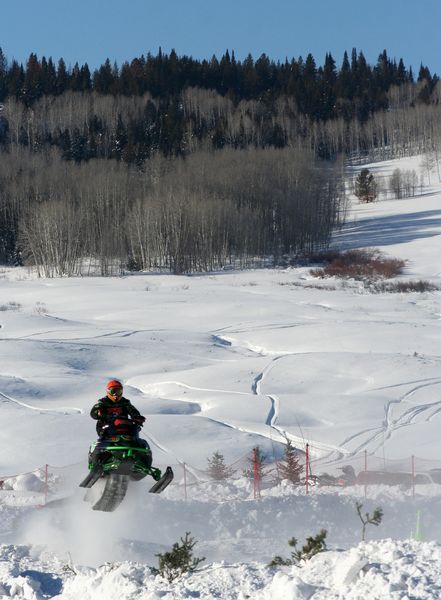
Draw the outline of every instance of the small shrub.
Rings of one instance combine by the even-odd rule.
[[[287,559],[277,556],[270,562],[269,566],[290,566],[298,564],[299,562],[308,560],[313,556],[327,549],[326,548],[325,539],[327,535],[327,531],[323,529],[314,537],[311,536],[306,538],[306,542],[301,549],[297,549],[297,541],[294,537],[287,542],[295,550],[291,552],[291,558]]]
[[[233,468],[226,466],[224,457],[219,451],[213,452],[212,458],[207,459],[208,465],[207,473],[214,479],[219,481],[227,479],[231,477],[235,472]]]
[[[317,268],[309,270],[312,276],[323,278],[328,277],[351,278],[358,280],[385,278],[389,278],[400,275],[406,263],[403,260],[386,258],[376,249],[369,249],[365,250],[352,250],[335,254],[331,254],[329,259],[328,255],[323,255],[323,259],[327,264],[322,268]]]
[[[381,508],[377,507],[374,511],[371,517],[368,512],[362,515],[361,510],[364,504],[357,502],[356,507],[357,513],[362,523],[362,541],[366,541],[365,540],[366,525],[371,524],[377,526],[382,522],[383,512]]]
[[[77,575],[77,572],[73,565],[73,563],[72,558],[70,553],[68,553],[68,558],[69,558],[68,562],[63,565],[62,570],[66,575]]]
[[[384,282],[377,282],[374,286],[374,291],[379,292],[400,293],[419,292],[419,293],[435,291],[439,291],[441,287],[424,280],[416,280],[414,281]]]
[[[48,313],[46,305],[42,302],[37,301],[35,304],[34,308],[34,312],[40,315]]]
[[[1,305],[0,306],[0,311],[17,311],[21,310],[22,306],[21,304],[17,302],[12,301],[5,304]]]
[[[336,291],[337,288],[333,285],[329,285],[316,283],[313,285],[297,281],[291,282],[279,282],[279,285],[284,286],[299,287],[297,288],[308,289],[323,290],[330,291]]]
[[[168,552],[157,554],[159,561],[159,569],[154,569],[154,573],[159,574],[170,583],[185,573],[192,573],[200,563],[204,561],[206,557],[200,558],[193,557],[193,548],[197,542],[190,536],[190,532],[186,532],[185,538],[181,538],[181,543],[177,542],[173,545],[172,550]]]

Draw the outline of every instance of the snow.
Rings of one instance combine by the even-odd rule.
[[[432,542],[400,541],[387,539],[380,542],[362,543],[348,550],[332,550],[319,554],[299,566],[270,568],[258,563],[239,564],[215,563],[202,567],[194,574],[184,576],[169,585],[148,566],[137,562],[109,563],[96,568],[71,566],[37,548],[3,545],[0,550],[0,596],[38,600],[51,597],[66,600],[92,600],[99,598],[118,600],[125,598],[144,600],[199,598],[205,600],[216,598],[231,600],[251,598],[255,600],[332,600],[368,598],[409,598],[428,599],[439,598],[441,591],[441,554],[439,545]]]
[[[410,471],[412,454],[420,474],[441,465],[439,422],[441,415],[441,292],[399,294],[370,292],[358,282],[313,279],[307,267],[216,273],[187,277],[159,274],[144,274],[113,278],[38,279],[26,268],[0,270],[0,403],[2,411],[2,447],[0,471],[0,597],[112,600],[210,598],[241,599],[440,598],[441,486],[433,484],[410,487],[394,486],[309,487],[266,481],[259,498],[254,498],[252,482],[242,476],[221,484],[206,479],[207,459],[218,449],[240,474],[253,447],[259,445],[271,461],[282,455],[285,435],[303,452],[308,442],[314,472],[338,473],[344,463],[363,471],[365,456],[371,468]],[[124,381],[125,393],[147,418],[143,433],[152,447],[155,466],[173,465],[176,480],[160,497],[146,494],[152,481],[133,485],[120,508],[109,514],[92,511],[77,483],[85,476],[87,448],[94,437],[94,423],[89,417],[90,406],[104,393],[105,380],[116,377]],[[353,202],[347,226],[335,235],[333,244],[345,248],[375,247],[407,262],[401,280],[425,279],[441,287],[441,187],[434,172],[417,197],[363,205]],[[188,531],[198,541],[194,553],[207,559],[195,572],[169,584],[153,572],[158,553],[168,550]],[[297,566],[267,568],[274,555],[290,557],[289,539],[294,535],[300,542],[326,528],[328,550]],[[367,526],[367,542],[361,542],[361,524],[354,508],[358,500],[370,514],[380,505],[385,515],[379,527]],[[368,165],[380,179],[397,168],[420,170],[421,157]],[[184,492],[184,462],[188,487]],[[44,472],[48,463],[48,490]]]

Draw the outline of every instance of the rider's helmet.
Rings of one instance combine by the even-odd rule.
[[[113,379],[108,382],[106,386],[106,393],[108,398],[115,402],[119,400],[122,396],[123,392],[123,385],[119,380]]]

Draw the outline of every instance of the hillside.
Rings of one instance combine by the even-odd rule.
[[[441,582],[438,554],[441,531],[438,518],[441,487],[419,484],[415,490],[369,485],[366,498],[364,486],[299,488],[285,482],[263,488],[261,499],[254,499],[251,481],[239,477],[222,486],[206,480],[207,459],[218,449],[240,471],[251,449],[259,444],[272,462],[282,454],[285,435],[303,452],[308,441],[315,474],[325,471],[336,474],[344,463],[362,471],[366,455],[370,466],[409,471],[412,454],[419,473],[441,466],[439,435],[441,373],[440,336],[440,292],[408,293],[377,293],[360,282],[316,279],[307,266],[241,271],[228,270],[190,276],[150,273],[104,278],[92,277],[39,279],[24,267],[2,269],[0,283],[0,399],[4,421],[0,478],[39,470],[36,478],[8,479],[10,489],[0,490],[1,540],[0,594],[35,600],[50,597],[64,599],[242,598],[281,600],[289,598],[436,598]],[[178,476],[161,497],[148,497],[146,481],[133,486],[121,509],[111,514],[94,514],[76,485],[86,472],[86,450],[94,435],[94,424],[87,414],[110,377],[120,377],[126,394],[147,418],[144,430],[158,466],[173,465]],[[440,287],[441,189],[434,171],[415,197],[363,205],[353,202],[346,227],[334,237],[333,244],[343,248],[375,247],[407,262],[401,280],[426,280]],[[172,585],[152,575],[147,565],[156,565],[155,554],[168,548],[189,530],[198,541],[195,552],[208,560],[199,572]],[[264,566],[276,555],[289,556],[287,540],[294,535],[301,541],[324,526],[328,531],[328,551],[301,568],[285,567],[271,571]],[[368,543],[360,544],[360,524],[354,506],[357,499],[371,512],[378,505],[385,511],[381,526],[368,528]],[[379,179],[397,169],[420,169],[421,157],[368,165]],[[48,506],[38,511],[34,506],[43,502],[42,471],[47,463],[52,477]],[[182,475],[183,463],[188,466],[189,484],[185,500]],[[413,539],[420,514],[419,541]],[[64,484],[56,489],[57,476]]]

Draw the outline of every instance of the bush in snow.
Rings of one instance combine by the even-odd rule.
[[[207,473],[214,479],[219,481],[227,479],[231,477],[235,472],[233,468],[226,466],[224,456],[218,451],[213,453],[212,457],[207,459],[208,465]]]
[[[344,252],[333,252],[328,255],[322,255],[322,260],[326,263],[323,268],[313,269],[310,271],[311,275],[322,278],[329,277],[352,278],[358,280],[373,280],[381,278],[389,278],[400,275],[406,263],[401,259],[385,258],[378,249],[373,248],[362,250],[352,250]]]
[[[173,545],[172,550],[163,554],[157,554],[159,561],[159,568],[154,570],[155,573],[159,574],[170,583],[175,579],[186,573],[192,573],[200,563],[204,561],[206,557],[200,558],[193,557],[193,548],[197,542],[190,536],[190,532],[186,532],[185,538],[181,538],[181,543],[177,542]]]
[[[389,180],[389,186],[391,191],[397,199],[411,197],[415,195],[418,184],[418,177],[415,170],[409,171],[402,171],[397,168],[393,172]]]
[[[268,566],[276,566],[280,565],[287,566],[295,565],[302,561],[308,560],[313,556],[318,553],[326,550],[326,546],[325,539],[327,535],[327,531],[323,529],[314,537],[311,536],[306,538],[306,542],[301,549],[297,549],[297,541],[294,537],[288,541],[288,544],[295,549],[291,553],[291,559],[284,559],[277,555]]]
[[[9,302],[5,304],[1,305],[0,306],[0,311],[17,311],[21,310],[22,306],[20,303],[12,301]]]
[[[438,286],[426,280],[408,280],[410,281],[386,282],[376,282],[372,288],[374,292],[401,293],[416,292],[421,293],[441,290]]]
[[[46,306],[43,302],[37,301],[34,306],[34,311],[36,314],[43,315],[47,313],[48,311],[47,307]]]
[[[366,525],[371,524],[377,527],[381,523],[383,515],[382,509],[378,507],[374,510],[372,517],[367,512],[362,516],[361,510],[364,504],[357,502],[356,507],[357,513],[362,523],[362,541],[366,541],[365,540]]]

